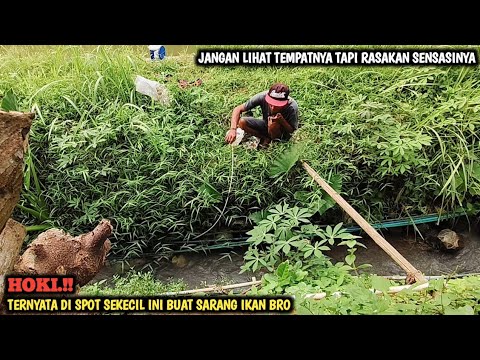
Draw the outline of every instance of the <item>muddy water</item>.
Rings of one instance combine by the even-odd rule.
[[[101,279],[109,279],[115,274],[125,273],[128,269],[143,270],[153,270],[155,277],[161,281],[177,280],[182,279],[190,289],[204,287],[208,285],[223,285],[251,281],[253,276],[260,280],[261,274],[247,273],[239,274],[240,268],[243,263],[243,249],[238,249],[234,251],[211,252],[207,254],[201,253],[185,253],[175,261],[165,259],[153,262],[146,259],[133,260],[126,266],[118,263],[105,266],[102,270],[91,282],[95,282]],[[480,237],[478,233],[466,231],[457,231],[464,237],[464,247],[453,253],[447,253],[434,249],[412,234],[401,229],[382,232],[383,237],[417,269],[425,275],[451,275],[467,273],[480,273]],[[398,265],[375,243],[366,235],[361,241],[366,245],[368,249],[358,248],[356,265],[369,263],[373,266],[363,271],[384,276],[389,275],[406,275],[404,270]],[[344,247],[337,247],[326,254],[334,261],[341,261],[347,253]]]
[[[181,255],[182,262],[177,263],[165,259],[153,262],[149,259],[139,259],[131,261],[127,265],[118,263],[107,264],[92,281],[92,283],[103,279],[108,279],[112,277],[116,274],[121,274],[126,272],[130,269],[137,271],[149,271],[153,270],[155,278],[163,282],[167,282],[171,280],[182,280],[187,284],[188,288],[201,288],[210,285],[222,285],[233,284],[251,281],[252,277],[261,278],[261,273],[246,273],[240,274],[241,267],[243,264],[243,251],[246,249],[239,249],[235,251],[224,250],[222,253],[217,251],[208,253],[185,253]]]
[[[480,236],[475,232],[463,231],[465,232],[458,231],[462,236],[464,240],[464,247],[457,251],[450,253],[434,249],[429,245],[425,244],[420,238],[406,233],[402,230],[396,230],[383,233],[384,238],[412,265],[425,275],[449,275],[467,273],[480,273]],[[373,266],[366,271],[380,275],[405,275],[405,271],[379,246],[367,236],[360,241],[368,248],[366,249],[360,247],[356,252],[357,258],[357,264],[370,264]],[[330,253],[331,258],[337,260],[342,260],[346,254],[345,247],[338,247]]]

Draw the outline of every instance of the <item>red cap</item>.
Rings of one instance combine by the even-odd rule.
[[[289,88],[287,85],[281,83],[277,83],[277,84],[272,85],[266,95],[266,101],[271,105],[280,107],[285,105],[288,104]]]

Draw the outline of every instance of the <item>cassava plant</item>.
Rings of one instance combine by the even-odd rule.
[[[347,246],[349,250],[345,260],[349,269],[355,269],[355,257],[354,253],[357,245],[364,246],[356,240],[360,237],[347,232],[340,223],[334,227],[328,226],[324,229],[312,223],[310,219],[312,215],[307,208],[303,208],[296,206],[291,207],[286,202],[273,207],[264,214],[265,218],[258,221],[258,217],[254,216],[258,223],[252,230],[247,233],[251,237],[247,240],[249,247],[244,257],[245,261],[241,272],[250,271],[255,272],[264,268],[271,272],[287,260],[293,264],[298,264],[305,269],[313,265],[317,259],[323,263],[326,258],[324,252],[329,251],[334,244]]]

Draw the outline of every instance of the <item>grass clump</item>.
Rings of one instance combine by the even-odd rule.
[[[85,286],[81,288],[79,295],[84,296],[156,296],[163,293],[181,291],[186,289],[186,284],[181,280],[173,280],[165,283],[160,281],[155,278],[152,272],[129,271],[126,275],[122,276],[116,274],[108,281],[105,279]]]

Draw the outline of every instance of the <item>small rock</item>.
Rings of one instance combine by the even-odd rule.
[[[459,248],[460,237],[457,233],[451,230],[448,229],[444,229],[439,232],[438,237],[443,244],[447,250],[455,250]]]
[[[449,229],[443,229],[439,231],[433,228],[427,235],[425,239],[425,242],[437,250],[441,250],[450,252],[458,250],[463,247],[463,241],[462,236],[453,231]]]
[[[174,255],[171,260],[172,262],[176,267],[183,268],[188,265],[188,261],[186,257],[183,255]]]

